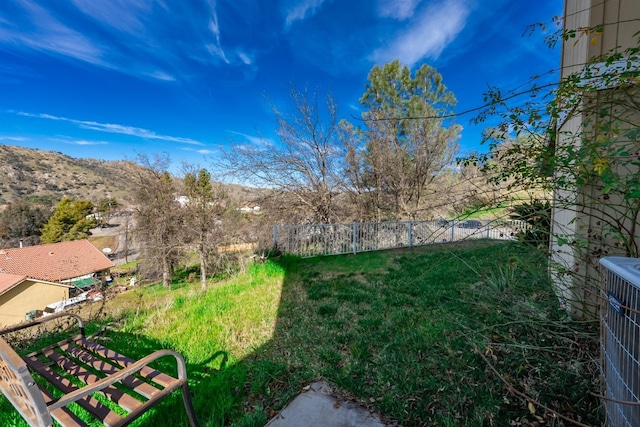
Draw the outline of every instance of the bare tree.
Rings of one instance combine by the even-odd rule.
[[[151,159],[143,155],[138,155],[138,162],[146,168],[139,171],[137,177],[137,190],[135,195],[136,207],[135,212],[136,222],[136,236],[141,245],[143,256],[146,266],[152,274],[161,273],[163,286],[169,288],[175,265],[182,255],[184,246],[184,211],[176,200],[176,191],[173,179],[167,169],[170,163],[169,159],[166,155],[160,156],[155,156]]]
[[[306,221],[327,223],[336,219],[336,214],[334,197],[342,179],[341,173],[343,157],[338,134],[339,126],[336,104],[331,96],[326,97],[326,113],[319,107],[317,93],[310,94],[305,90],[301,92],[293,88],[291,94],[294,110],[290,115],[273,107],[278,126],[277,133],[279,141],[275,143],[264,140],[252,145],[233,143],[231,150],[224,153],[223,166],[236,176],[251,184],[272,189],[271,196],[286,197],[291,212],[302,212]]]
[[[40,244],[40,239],[41,230],[48,220],[49,212],[44,208],[28,202],[22,199],[15,199],[5,207],[5,208],[0,214],[0,243],[1,247],[17,247],[22,243],[27,245]]]

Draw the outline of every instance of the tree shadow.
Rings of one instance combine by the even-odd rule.
[[[234,366],[228,364],[229,356],[227,352],[220,349],[204,360],[197,363],[185,359],[190,392],[198,420],[202,426],[226,425],[215,420],[226,418],[224,403],[226,394],[230,392],[225,386],[226,378],[236,375]],[[95,341],[104,344],[107,348],[117,349],[127,356],[137,360],[159,349],[170,348],[167,344],[151,338],[145,335],[116,331],[111,331],[94,338]],[[132,426],[189,426],[188,420],[180,392],[176,391],[133,423]],[[177,373],[175,360],[169,356],[158,360],[151,364],[153,368],[176,377]]]

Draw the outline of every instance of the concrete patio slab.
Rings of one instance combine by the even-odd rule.
[[[291,402],[277,415],[268,422],[265,427],[384,427],[388,426],[381,421],[379,416],[354,402],[346,401],[336,398],[332,387],[324,381],[319,381],[312,384]]]

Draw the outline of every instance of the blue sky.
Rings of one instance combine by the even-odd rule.
[[[546,48],[542,31],[523,37],[527,24],[545,22],[562,13],[562,0],[79,0],[1,0],[0,5],[0,143],[57,151],[76,157],[113,159],[135,158],[136,153],[168,153],[177,165],[183,160],[207,166],[206,158],[231,141],[254,144],[259,135],[274,140],[275,123],[270,103],[285,111],[288,107],[291,84],[334,94],[343,117],[360,117],[359,102],[370,67],[397,59],[414,69],[425,63],[436,67],[458,99],[457,112],[480,106],[488,84],[510,90],[526,82],[530,77],[559,67],[559,51]],[[457,119],[462,126],[461,152],[486,149],[479,144],[483,127],[470,125],[470,114]]]

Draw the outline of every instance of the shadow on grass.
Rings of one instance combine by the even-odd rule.
[[[242,283],[228,283],[202,293],[186,291],[175,298],[171,306],[142,318],[127,320],[130,324],[106,336],[106,345],[135,359],[161,348],[172,348],[185,355],[195,409],[202,426],[261,426],[312,381],[322,377],[339,388],[345,398],[354,400],[402,425],[508,425],[512,421],[553,425],[555,418],[549,413],[530,411],[527,401],[511,396],[473,348],[479,348],[515,387],[572,417],[580,416],[583,423],[599,425],[601,418],[598,400],[588,396],[588,391],[598,391],[592,365],[576,355],[593,351],[593,332],[570,323],[559,307],[546,276],[546,259],[531,248],[515,244],[478,241],[439,246],[307,259],[283,258],[252,267]],[[179,393],[172,396],[133,425],[175,426],[188,424]],[[221,328],[214,327],[229,311],[243,305],[251,306],[240,316],[224,322]],[[250,341],[259,329],[269,329],[264,340]],[[5,415],[0,415],[0,425],[11,425]],[[5,414],[7,402],[0,402],[0,413]],[[153,335],[132,331],[156,330]],[[158,366],[173,372],[171,364]]]
[[[227,411],[226,405],[220,398],[224,392],[229,378],[234,376],[234,369],[228,365],[229,356],[226,351],[221,350],[213,353],[207,358],[196,363],[186,360],[189,384],[195,410],[201,425],[219,425],[215,420]],[[94,339],[110,348],[121,350],[123,354],[134,359],[139,359],[159,349],[168,348],[167,344],[142,335],[117,331],[113,331]],[[157,406],[148,412],[131,425],[138,426],[158,426],[170,425],[179,426],[188,426],[188,421],[180,392],[176,391]],[[158,360],[152,366],[157,369],[173,376],[177,376],[176,364],[173,358],[167,357]]]
[[[599,401],[587,392],[598,392],[597,351],[597,323],[585,324],[571,321],[560,308],[547,276],[547,258],[532,248],[521,244],[480,241],[437,246],[308,259],[283,258],[279,262],[285,273],[275,331],[272,340],[254,352],[252,359],[272,363],[277,374],[251,397],[263,407],[277,409],[308,382],[321,377],[340,388],[347,396],[403,425],[509,425],[513,423],[557,423],[557,417],[551,412],[529,407],[529,402],[505,391],[503,382],[493,374],[484,359],[475,352],[478,348],[514,387],[562,414],[590,425],[599,425],[603,418]],[[249,364],[249,376],[255,375]]]

